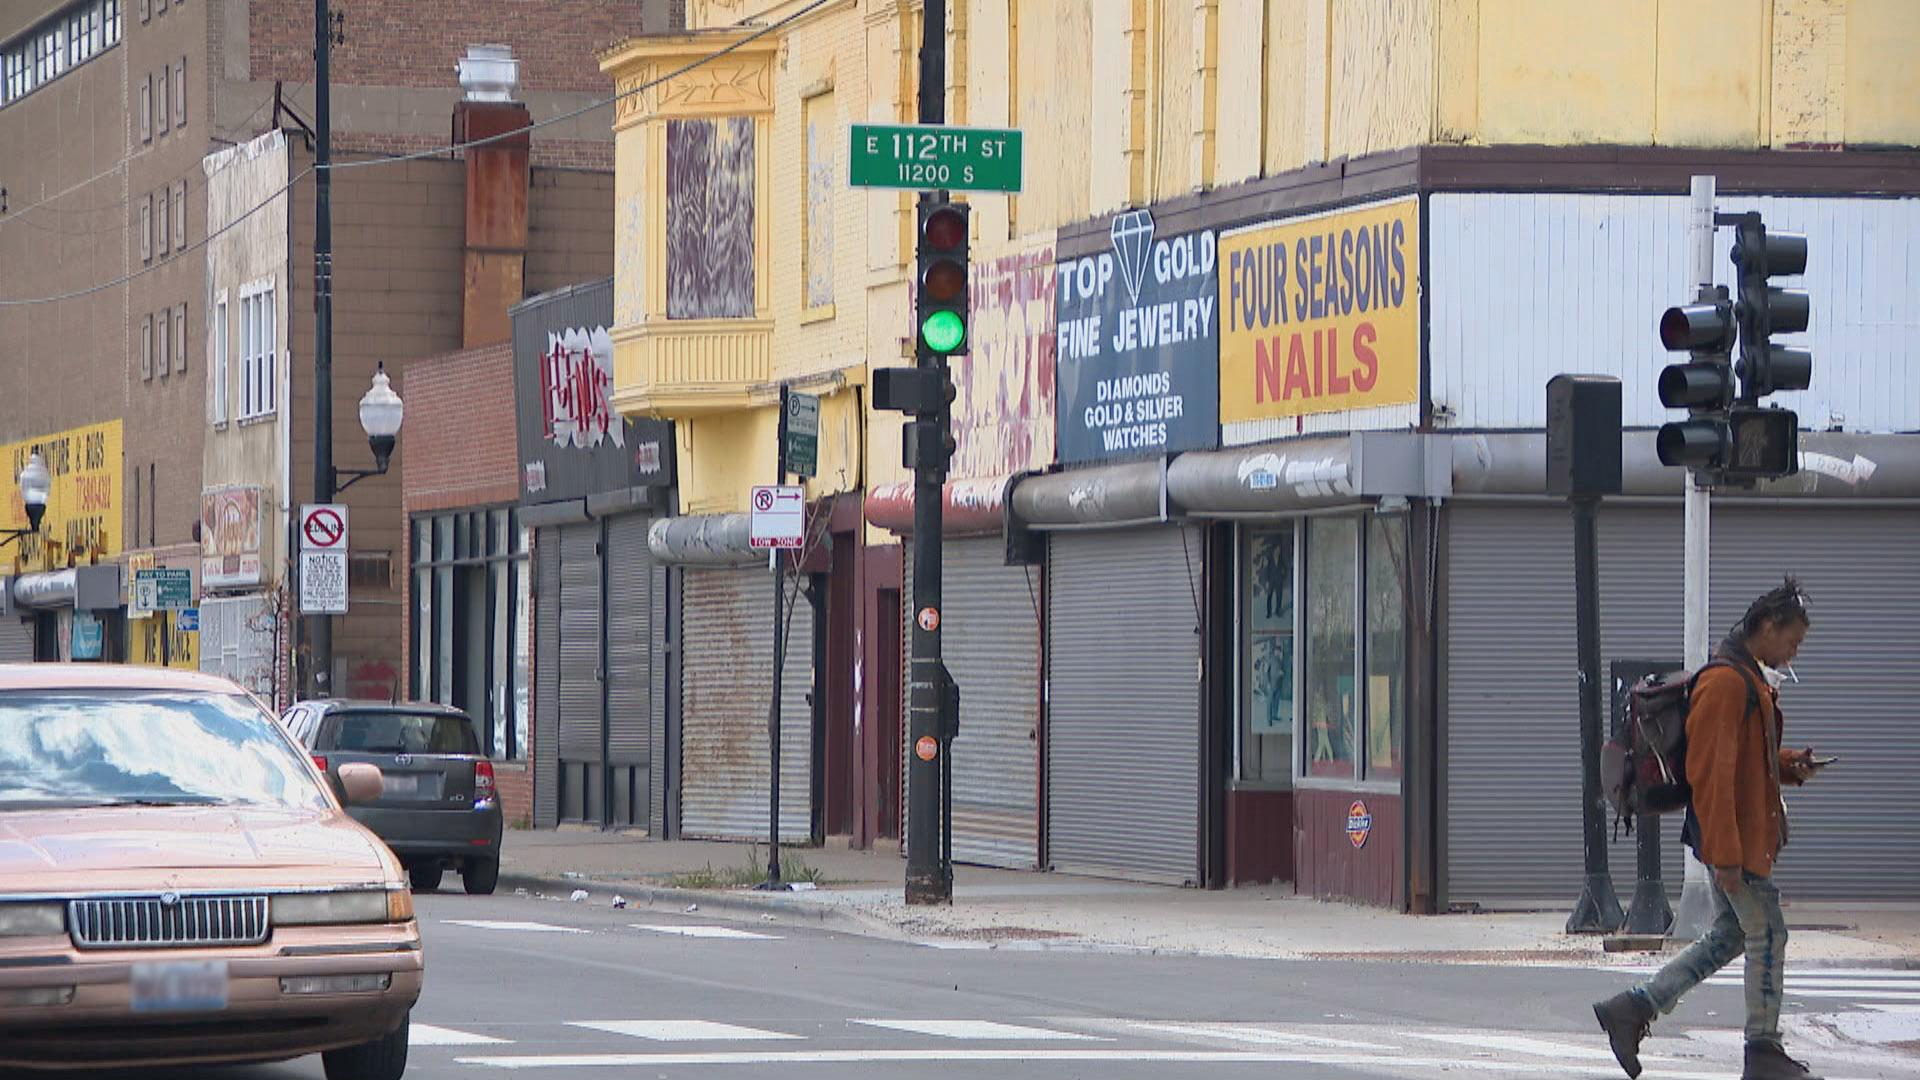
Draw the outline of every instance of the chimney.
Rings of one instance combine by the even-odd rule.
[[[529,195],[530,111],[515,99],[518,66],[507,46],[472,45],[458,64],[459,81],[466,96],[457,104],[453,119],[453,141],[461,143],[517,132],[509,137],[466,150],[465,247],[463,301],[463,348],[510,342],[512,325],[506,311],[524,297]]]

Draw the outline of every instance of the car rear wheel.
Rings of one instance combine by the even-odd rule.
[[[444,873],[444,866],[438,863],[419,864],[409,867],[409,875],[412,888],[415,892],[430,892],[439,889]]]
[[[398,1028],[384,1037],[357,1046],[326,1052],[322,1055],[326,1080],[401,1080],[407,1065],[410,1023],[410,1014],[403,1018]]]
[[[497,887],[499,872],[499,863],[497,859],[480,860],[472,859],[467,862],[462,870],[462,878],[465,891],[472,895],[492,895]]]

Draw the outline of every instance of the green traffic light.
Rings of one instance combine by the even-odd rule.
[[[937,311],[927,317],[922,326],[922,338],[932,350],[942,353],[951,353],[959,347],[964,337],[964,325],[959,315],[952,311]]]

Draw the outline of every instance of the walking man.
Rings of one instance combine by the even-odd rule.
[[[1686,776],[1693,789],[1682,838],[1711,871],[1716,920],[1709,931],[1644,984],[1594,1005],[1594,1011],[1628,1077],[1640,1076],[1639,1048],[1657,1014],[1671,1014],[1685,994],[1738,957],[1745,954],[1746,1036],[1743,1080],[1818,1080],[1804,1064],[1786,1056],[1780,1033],[1787,928],[1771,871],[1789,835],[1781,784],[1801,785],[1816,770],[1811,750],[1784,751],[1777,690],[1810,627],[1807,597],[1791,578],[1754,601],[1695,684],[1687,716]]]

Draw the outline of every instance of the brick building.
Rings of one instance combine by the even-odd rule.
[[[28,542],[12,572],[45,571],[96,561],[189,567],[209,600],[245,600],[208,625],[205,664],[287,697],[296,642],[284,614],[287,516],[310,487],[312,311],[312,4],[303,0],[30,0],[0,10],[0,338],[15,350],[0,375],[0,442],[22,459],[34,446],[88,446],[100,452],[71,456],[94,496],[49,508],[48,543]],[[332,53],[336,296],[334,332],[336,459],[342,469],[369,464],[354,407],[380,360],[397,375],[405,359],[463,345],[464,169],[457,153],[354,169],[380,155],[429,152],[452,142],[459,57],[475,42],[504,45],[520,64],[520,100],[535,123],[589,107],[613,88],[592,59],[597,46],[683,18],[673,0],[553,0],[495,5],[359,0],[346,9]],[[611,154],[606,108],[530,133],[521,289],[537,289],[610,272]],[[352,614],[335,622],[336,685],[346,692],[398,688],[398,478],[369,478],[344,496],[355,512]],[[133,625],[109,615],[107,655],[196,664],[197,643],[167,631],[166,616]],[[245,216],[223,251],[208,234]],[[65,641],[70,612],[48,625]]]

